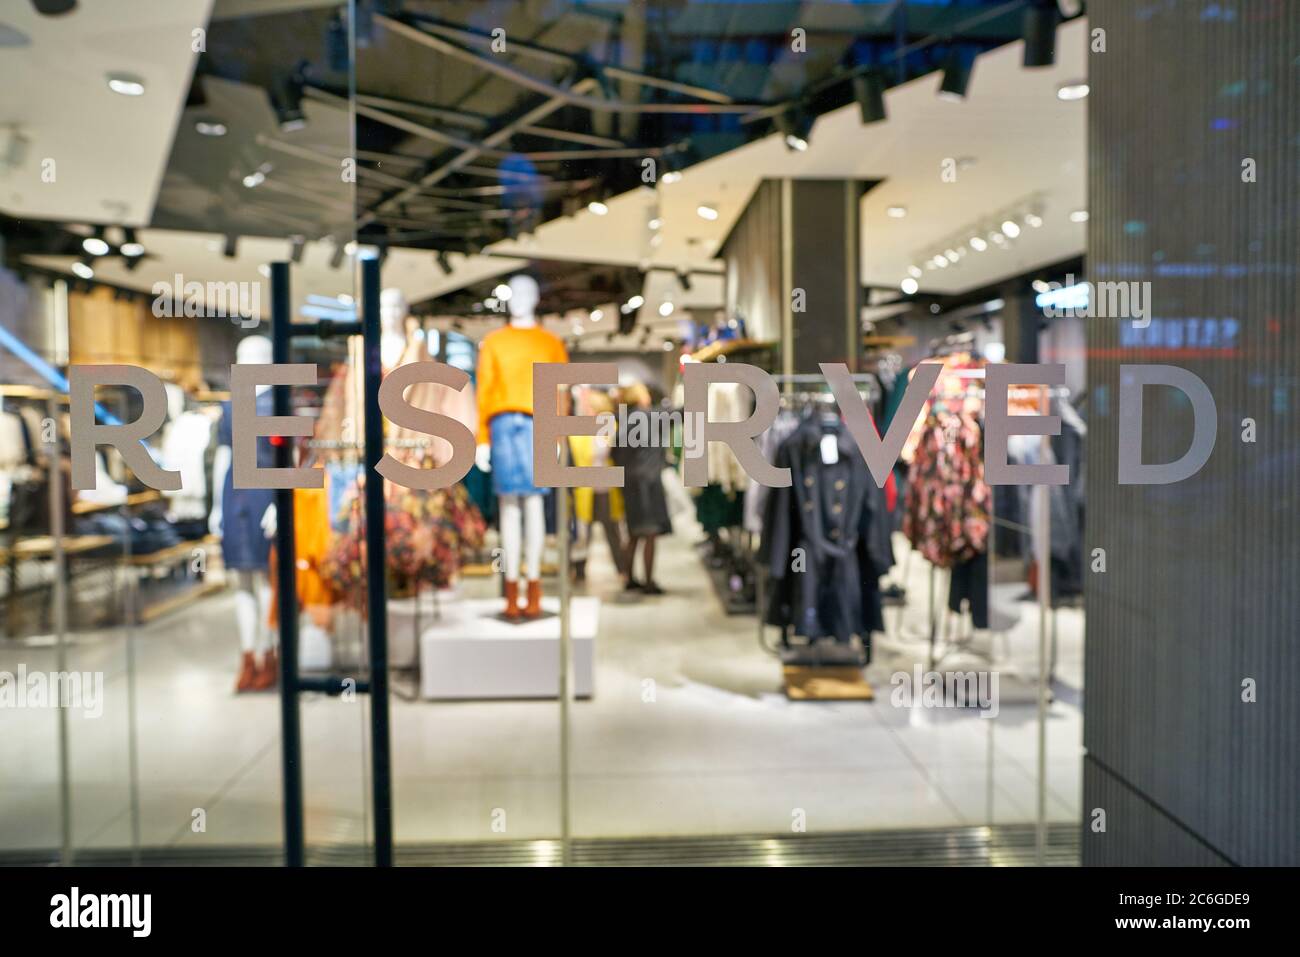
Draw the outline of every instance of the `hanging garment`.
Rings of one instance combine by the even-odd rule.
[[[0,412],[0,471],[10,471],[31,461],[31,444],[26,434],[26,427],[22,418],[17,413]]]
[[[469,381],[461,391],[426,380],[407,387],[404,397],[406,403],[418,409],[446,416],[462,424],[472,433],[478,428],[478,411],[474,385]],[[388,452],[401,462],[419,467],[440,467],[451,460],[453,452],[451,444],[440,436],[430,436],[423,432],[386,422],[385,442]],[[411,337],[394,368],[398,368],[413,362],[432,362],[424,337]]]
[[[798,427],[800,419],[793,411],[783,409],[778,414],[772,425],[755,440],[765,461],[772,462],[779,447]],[[761,535],[763,522],[764,508],[769,489],[752,479],[748,479],[744,495],[744,529],[756,535]]]
[[[916,549],[932,564],[947,568],[983,552],[987,542],[989,489],[983,478],[982,434],[979,424],[970,413],[945,411],[936,405],[925,421],[909,472],[903,531]]]
[[[163,437],[160,452],[166,467],[180,472],[181,488],[163,493],[167,500],[169,516],[177,521],[206,519],[208,512],[208,475],[206,467],[206,458],[208,447],[212,440],[213,426],[211,419],[200,411],[183,412],[168,427]]]
[[[410,489],[385,481],[385,530],[386,564],[395,596],[410,595],[424,583],[439,589],[449,587],[458,575],[463,556],[482,547],[487,526],[462,484],[435,490]],[[363,499],[364,477],[347,492],[340,529],[331,540],[327,557],[321,563],[321,572],[329,584],[340,594],[359,602],[364,590],[366,561]]]
[[[224,564],[228,569],[267,570],[271,544],[261,525],[265,511],[275,502],[275,490],[266,488],[234,488],[234,464],[225,474],[222,498],[221,544]],[[268,437],[260,436],[256,438],[256,464],[258,468],[275,468],[275,451]],[[218,429],[218,444],[233,447],[232,410],[227,401],[222,407],[222,415]],[[273,390],[268,388],[256,397],[256,413],[259,417],[273,415]]]
[[[893,564],[884,494],[871,477],[849,433],[837,422],[826,422],[812,415],[778,448],[774,466],[791,470],[792,485],[770,490],[765,506],[764,534],[759,557],[767,565],[772,587],[765,621],[810,638],[831,636],[844,643],[855,633],[867,646],[871,632],[885,630],[878,580]],[[835,461],[827,463],[821,440],[826,433],[835,435]]]
[[[624,468],[624,481],[623,494],[628,531],[631,536],[636,537],[671,534],[672,527],[663,485],[662,472],[666,464],[664,449],[658,446],[617,446],[611,450],[613,463]]]
[[[708,393],[708,419],[712,422],[741,422],[748,418],[752,411],[750,391],[739,383],[719,383],[711,386]],[[726,493],[740,493],[747,487],[748,476],[729,446],[722,442],[710,442],[706,451],[709,483],[718,485]]]
[[[615,521],[623,520],[624,514],[622,489],[614,488],[599,491],[589,488],[573,488],[575,515],[576,520],[586,523],[591,523],[594,517],[593,510],[595,495],[607,494],[611,518]],[[572,466],[581,468],[606,465],[609,461],[598,461],[597,437],[593,435],[572,435],[568,437]],[[610,451],[605,449],[606,460]]]

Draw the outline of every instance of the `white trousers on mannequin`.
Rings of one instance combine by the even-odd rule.
[[[235,571],[235,615],[241,651],[264,653],[269,647],[269,638],[265,615],[270,603],[270,586],[265,572],[251,569],[240,569]]]
[[[499,499],[500,513],[499,517],[506,581],[515,581],[519,579],[522,554],[525,575],[528,580],[540,579],[541,558],[545,532],[543,499],[541,495],[501,495]]]

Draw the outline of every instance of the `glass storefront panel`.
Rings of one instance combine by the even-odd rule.
[[[14,12],[11,68],[33,76],[71,47],[109,50],[106,62],[72,64],[0,131],[0,359],[0,767],[0,860],[73,863],[278,862],[331,864],[398,863],[1294,863],[1287,798],[1257,765],[1282,766],[1289,664],[1278,639],[1294,616],[1277,579],[1295,564],[1290,523],[1294,189],[1284,170],[1292,131],[1264,104],[1294,104],[1292,18],[1095,3],[726,3],[143,1],[127,15],[88,5]],[[1169,65],[1186,83],[1179,109],[1156,114],[1124,93],[1128,78],[1159,75],[1145,53],[1218,28],[1249,76]],[[156,417],[142,450],[100,443],[75,477],[78,430]],[[1219,425],[1205,469],[1162,484],[1130,479],[1202,441],[1208,415]],[[232,404],[250,386],[257,416],[294,414],[302,434],[247,437]],[[250,465],[314,470],[322,486],[287,489],[247,481]],[[290,386],[239,382],[249,366],[314,365]],[[69,380],[101,373],[92,413],[75,420]],[[533,387],[554,364],[569,364],[554,390]],[[176,471],[181,489],[156,489],[155,467]],[[119,16],[141,28],[115,47]]]

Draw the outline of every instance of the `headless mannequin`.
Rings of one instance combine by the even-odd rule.
[[[243,568],[234,570],[235,596],[235,616],[243,662],[236,690],[259,690],[274,684],[276,667],[267,620],[271,592],[266,568]],[[220,537],[223,527],[223,503],[226,477],[234,455],[229,445],[219,445],[215,453],[213,471],[214,504],[209,520],[209,532]],[[236,364],[271,364],[272,355],[270,339],[260,336],[250,336],[240,341],[236,354]],[[264,510],[260,524],[263,533],[268,540],[275,536],[277,526],[275,505],[271,504]],[[260,384],[255,390],[259,396],[272,387]],[[261,658],[260,666],[255,659],[255,655]]]
[[[507,595],[513,594],[518,586],[522,558],[523,571],[529,583],[537,582],[540,578],[541,558],[545,534],[544,504],[541,494],[525,495],[502,495],[498,496],[499,518]],[[540,291],[535,280],[525,275],[517,275],[508,282],[511,294],[508,304],[511,317],[510,325],[516,328],[530,328],[536,326],[535,309],[540,298]],[[476,449],[476,463],[483,472],[490,471],[490,444],[479,444]]]

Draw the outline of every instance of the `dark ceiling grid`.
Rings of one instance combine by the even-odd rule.
[[[851,102],[851,75],[887,64],[887,86],[932,71],[954,46],[974,54],[1017,38],[1024,0],[953,0],[949,2],[709,2],[705,0],[512,0],[505,2],[430,0],[367,0],[372,10],[371,44],[357,52],[356,129],[323,137],[309,128],[281,136],[265,94],[290,71],[300,78],[314,113],[342,94],[327,115],[350,123],[347,75],[330,71],[323,36],[338,7],[306,3],[299,9],[213,20],[195,82],[160,195],[154,225],[238,234],[350,236],[355,227],[359,241],[470,253],[580,207],[590,199],[640,186],[638,159],[667,147],[680,168],[768,134],[778,113],[800,106],[812,117]],[[241,125],[281,145],[313,141],[323,156],[348,149],[355,135],[359,165],[356,185],[342,190],[327,162],[270,148],[278,176],[300,182],[248,191],[239,182],[258,157]],[[232,136],[195,143],[194,119],[232,100],[203,103],[203,89],[213,81],[241,86],[249,94],[228,118]],[[482,43],[496,26],[506,27],[508,54],[484,57]],[[808,31],[808,54],[790,51],[790,30],[797,25]],[[337,198],[354,204],[350,220],[340,221]],[[338,150],[325,149],[321,140],[337,140]]]

